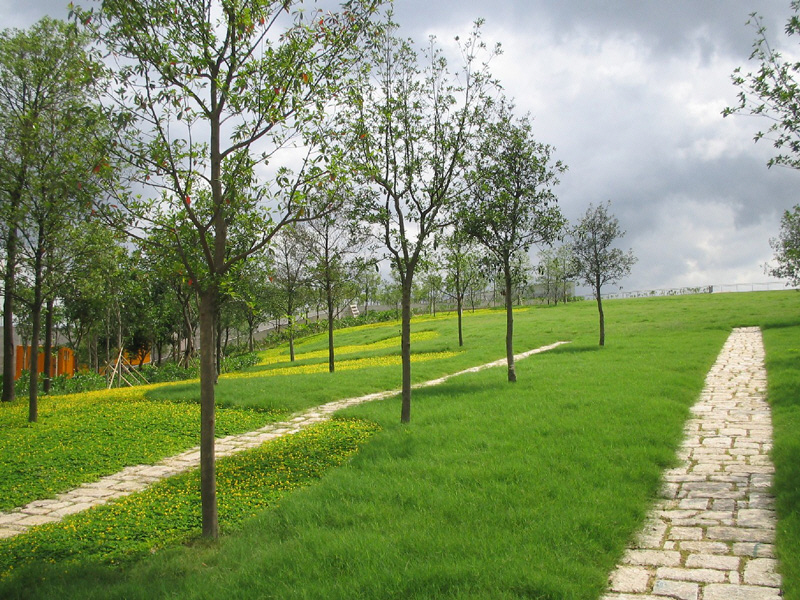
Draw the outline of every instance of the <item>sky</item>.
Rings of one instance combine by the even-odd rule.
[[[569,167],[555,190],[565,217],[574,224],[591,204],[609,202],[625,233],[618,245],[639,258],[629,276],[620,285],[627,292],[714,285],[749,289],[747,285],[779,281],[765,274],[764,265],[774,256],[768,240],[779,235],[781,214],[799,202],[800,171],[765,165],[774,152],[769,141],[753,142],[756,132],[769,126],[765,120],[747,116],[721,117],[723,109],[736,103],[737,88],[731,83],[732,70],[754,71],[758,64],[748,61],[756,31],[746,24],[751,12],[762,14],[771,42],[789,56],[797,54],[799,40],[789,41],[782,30],[790,14],[790,0],[491,0],[395,0],[395,17],[405,34],[420,44],[433,34],[446,46],[457,35],[466,36],[476,18],[484,18],[483,37],[488,44],[501,43],[504,52],[491,62],[492,73],[501,80],[506,96],[514,99],[519,113],[533,116],[536,140],[554,146],[555,156]],[[44,15],[66,19],[68,0],[0,0],[0,21],[3,27],[28,27]]]

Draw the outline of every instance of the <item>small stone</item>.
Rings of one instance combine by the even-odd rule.
[[[708,507],[708,502],[709,502],[707,498],[687,498],[680,501],[679,506],[680,509],[689,510],[706,510]]]
[[[678,566],[682,557],[678,551],[640,550],[633,549],[626,552],[623,562],[627,564],[643,566]]]
[[[78,513],[93,507],[93,504],[87,503],[78,503],[53,511],[52,515],[61,518],[65,516]]]
[[[717,555],[722,554],[727,554],[729,551],[729,545],[723,542],[712,542],[704,541],[700,542],[690,541],[684,541],[680,543],[680,547],[682,550],[704,554],[713,554]]]
[[[710,527],[707,532],[707,537],[712,540],[718,540],[742,542],[746,542],[750,541],[757,542],[773,542],[775,535],[774,531],[748,528],[726,527]]]
[[[734,571],[738,570],[741,560],[739,557],[731,556],[722,556],[711,554],[690,554],[686,560],[686,567],[690,568],[713,569],[723,571]]]
[[[691,568],[679,568],[663,567],[658,569],[656,575],[661,579],[705,583],[720,583],[725,581],[725,573],[713,569]]]
[[[733,555],[756,558],[775,558],[774,545],[765,543],[746,543],[737,543],[733,544]]]
[[[703,600],[781,600],[780,591],[776,588],[728,584],[712,584],[705,587],[704,591]]]
[[[660,596],[665,596],[682,600],[697,600],[699,596],[699,585],[695,583],[658,579],[653,588],[653,594]]]
[[[54,516],[48,515],[32,515],[24,518],[19,521],[19,525],[23,525],[28,527],[41,525],[58,521],[60,519]]]
[[[781,583],[781,577],[776,571],[777,565],[777,561],[769,558],[758,558],[750,560],[746,563],[744,571],[744,583],[747,584],[772,587],[780,587]]]
[[[767,528],[773,528],[775,523],[775,514],[773,511],[760,509],[743,509],[738,512],[737,519],[737,525],[740,527]]]
[[[610,589],[615,592],[630,592],[635,593],[646,592],[649,580],[649,572],[644,568],[639,567],[619,566],[612,574],[610,578]]]
[[[671,527],[669,534],[669,539],[678,541],[683,540],[691,540],[698,541],[703,538],[703,530],[699,527]]]

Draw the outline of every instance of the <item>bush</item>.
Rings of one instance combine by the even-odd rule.
[[[51,378],[51,382],[50,395],[62,395],[102,389],[106,387],[107,383],[104,376],[91,371],[77,372],[72,378],[65,375],[61,375]],[[27,396],[29,391],[30,377],[29,371],[23,371],[20,378],[16,382],[15,389],[15,393],[17,397]],[[38,380],[39,393],[44,394],[43,388],[44,384],[41,374]]]
[[[224,373],[228,373],[236,371],[256,365],[260,359],[257,353],[247,353],[224,357],[222,363],[222,367],[221,371]]]

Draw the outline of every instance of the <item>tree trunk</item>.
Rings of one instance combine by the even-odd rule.
[[[33,306],[31,306],[32,333],[31,338],[31,345],[29,373],[29,414],[28,418],[29,422],[37,422],[38,418],[38,370],[39,340],[41,329],[41,307],[42,303],[40,286],[35,285]]]
[[[516,377],[513,348],[513,309],[512,286],[512,278],[510,264],[510,260],[504,260],[504,267],[505,293],[505,301],[507,322],[506,341],[506,349],[508,369],[508,381],[512,383],[516,381]]]
[[[2,402],[9,402],[15,400],[15,352],[16,348],[14,334],[13,312],[14,308],[15,278],[17,238],[17,228],[10,224],[6,244],[6,268],[4,276],[4,296],[3,319],[4,334],[3,345],[4,352],[3,369],[3,383]]]
[[[411,276],[408,275],[402,285],[401,304],[401,351],[402,373],[402,394],[401,423],[406,423],[410,422],[411,410],[411,378],[410,339],[411,303],[411,295],[412,291],[411,280]]]
[[[458,326],[458,333],[459,347],[463,347],[462,317],[463,309],[463,300],[461,296],[457,296],[457,304]]]
[[[222,328],[220,311],[218,307],[216,307],[214,313],[215,343],[215,382],[217,381],[221,372],[222,350]]]
[[[290,362],[295,362],[294,336],[294,318],[292,314],[287,315],[287,325],[289,337],[290,358]]]
[[[329,282],[327,283],[326,295],[328,315],[328,336],[329,372],[333,373],[335,370],[335,360],[334,337],[334,302],[332,290]]]
[[[51,389],[52,351],[53,343],[53,322],[54,300],[51,298],[46,301],[45,323],[44,356],[43,385],[43,394],[49,394]]]
[[[604,347],[605,335],[604,314],[601,297],[599,293],[596,294],[599,316],[599,330],[600,328],[599,345]]]
[[[201,438],[200,446],[202,523],[202,533],[204,537],[218,538],[218,517],[216,493],[215,454],[215,388],[214,384],[216,377],[215,352],[215,330],[216,290],[212,288],[201,293],[199,314],[200,324],[200,336]]]

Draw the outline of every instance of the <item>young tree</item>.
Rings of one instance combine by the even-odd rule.
[[[770,139],[778,154],[768,161],[768,166],[779,165],[800,169],[800,89],[797,78],[800,73],[800,61],[786,61],[780,52],[776,50],[767,37],[767,31],[762,18],[755,12],[747,23],[755,28],[756,36],[750,58],[760,63],[757,71],[743,74],[740,67],[735,69],[732,78],[734,85],[739,88],[738,104],[724,109],[722,114],[726,117],[732,114],[746,114],[764,117],[771,122],[770,127],[755,134],[755,142],[765,138]],[[794,14],[788,19],[785,30],[789,37],[800,34],[800,0],[793,0],[790,5]]]
[[[449,224],[452,204],[462,193],[462,182],[472,141],[492,103],[488,93],[494,86],[485,64],[479,64],[478,56],[484,49],[477,23],[473,33],[461,46],[464,63],[457,75],[451,72],[441,49],[433,38],[421,56],[410,41],[397,39],[391,30],[386,31],[371,56],[371,76],[349,100],[356,113],[349,119],[357,124],[353,160],[372,193],[363,208],[367,220],[377,227],[401,287],[401,337],[402,393],[401,422],[409,423],[411,412],[411,353],[410,340],[411,300],[414,276],[426,250],[436,234]]]
[[[438,265],[431,261],[426,261],[423,266],[421,272],[422,277],[418,291],[418,302],[427,303],[429,313],[436,317],[436,304],[444,289],[444,279],[438,267]]]
[[[388,280],[382,279],[379,289],[379,298],[382,303],[386,305],[393,306],[395,311],[399,311],[402,298],[402,284],[397,280],[397,276],[394,270],[390,273],[390,277]]]
[[[791,211],[785,211],[781,221],[781,229],[778,238],[771,239],[770,244],[775,253],[775,260],[779,264],[775,267],[768,267],[768,273],[775,277],[789,279],[788,285],[796,286],[800,285],[800,205],[796,205]]]
[[[280,289],[284,313],[287,320],[287,328],[289,335],[290,361],[294,362],[295,358],[294,339],[294,331],[295,317],[297,310],[307,296],[310,288],[309,271],[310,253],[308,248],[309,244],[304,230],[297,228],[287,228],[276,237],[274,247],[275,252],[272,260],[273,280],[276,286]]]
[[[576,226],[571,231],[572,239],[573,271],[586,284],[592,287],[598,305],[600,334],[599,345],[603,346],[605,342],[605,326],[601,292],[601,286],[610,283],[615,283],[629,274],[636,260],[631,249],[627,253],[611,246],[626,233],[620,229],[618,220],[608,212],[610,202],[595,207],[591,204]]]
[[[456,302],[459,347],[463,346],[463,307],[465,298],[469,290],[473,288],[477,282],[482,279],[481,266],[481,258],[477,251],[475,244],[461,232],[455,231],[445,238],[444,249],[442,256],[445,274],[444,285],[444,293]]]
[[[346,296],[353,297],[356,292],[354,285],[358,264],[355,259],[367,248],[368,232],[354,220],[349,218],[341,208],[307,224],[305,234],[305,239],[308,246],[310,264],[310,273],[315,284],[322,294],[325,302],[328,319],[328,338],[329,372],[335,372],[334,332],[334,323],[337,304],[341,302]],[[334,195],[341,195],[341,189],[330,192]],[[334,197],[335,204],[340,204]]]
[[[111,304],[118,301],[126,274],[124,270],[128,260],[128,255],[120,235],[96,220],[89,219],[77,230],[78,236],[72,240],[71,251],[73,259],[66,273],[66,285],[61,288],[61,301],[63,306],[65,323],[63,331],[71,348],[78,354],[81,350],[81,344],[85,341],[86,361],[96,371],[99,367],[98,339],[103,322]]]
[[[546,248],[539,252],[538,282],[544,287],[544,295],[549,305],[552,301],[556,306],[560,302],[568,302],[568,289],[572,275],[571,271],[572,263],[571,250],[568,245],[563,245],[556,248]]]
[[[510,106],[502,105],[496,119],[484,127],[481,146],[474,176],[475,182],[468,208],[462,212],[461,220],[465,232],[478,241],[497,262],[503,274],[506,315],[506,348],[509,382],[516,382],[513,347],[513,306],[514,256],[521,252],[527,252],[532,244],[551,243],[559,235],[564,223],[553,188],[558,182],[557,176],[567,168],[559,161],[552,163],[552,147],[534,141],[530,117],[514,118]]]
[[[374,304],[378,295],[381,282],[380,270],[377,263],[374,259],[362,257],[356,259],[356,266],[357,280],[359,288],[359,297],[364,303],[364,314],[368,313],[370,308],[370,303]]]
[[[270,315],[280,311],[275,286],[270,284],[267,273],[272,268],[265,254],[259,254],[250,258],[238,268],[237,286],[232,292],[235,307],[247,324],[248,334],[248,348],[251,353],[255,348],[255,333],[259,325],[267,321]]]
[[[133,231],[164,230],[171,250],[180,259],[199,298],[201,365],[201,485],[203,536],[218,537],[214,448],[215,320],[221,291],[236,264],[265,247],[284,225],[315,216],[304,211],[308,189],[332,168],[321,148],[323,123],[357,56],[381,0],[346,0],[337,12],[304,12],[300,0],[149,0],[142,2],[104,0],[98,11],[73,8],[77,20],[91,29],[112,57],[118,57],[117,84],[110,87],[107,105],[116,106],[110,117],[121,133],[117,148],[136,182],[163,192],[156,200],[127,194],[117,200],[136,221]],[[304,148],[303,158],[289,169],[298,152],[280,153],[299,146]]]

